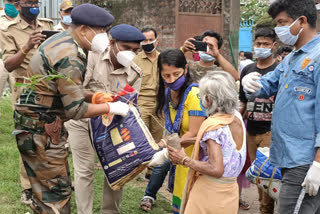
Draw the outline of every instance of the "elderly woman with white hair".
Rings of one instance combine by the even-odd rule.
[[[229,73],[221,71],[217,71],[209,73],[200,80],[200,98],[203,106],[207,111],[208,118],[202,124],[198,133],[192,156],[191,158],[186,155],[183,149],[178,150],[168,146],[169,155],[172,162],[177,164],[181,164],[190,168],[180,213],[189,214],[207,214],[211,213],[220,214],[237,214],[239,205],[239,193],[237,181],[237,177],[240,173],[246,160],[245,127],[240,114],[237,110],[239,103],[236,83]]]

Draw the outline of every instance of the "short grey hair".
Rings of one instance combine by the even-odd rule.
[[[212,115],[219,112],[229,114],[234,114],[234,111],[239,109],[238,89],[234,79],[230,74],[224,71],[210,71],[200,80],[199,85],[200,91],[199,95],[203,106],[207,109],[208,116]]]

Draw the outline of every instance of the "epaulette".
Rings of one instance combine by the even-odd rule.
[[[135,71],[136,73],[137,71],[137,73],[141,78],[143,74],[143,73],[141,68],[133,62],[131,64],[131,69]]]
[[[53,20],[52,20],[48,18],[38,18],[39,21],[50,22],[53,24]]]
[[[10,26],[14,25],[18,23],[16,20],[12,20],[4,23],[1,23],[0,27],[0,31],[1,30],[6,32]]]

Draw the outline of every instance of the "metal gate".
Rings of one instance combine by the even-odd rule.
[[[239,40],[239,51],[247,51],[252,52],[252,36],[253,38],[252,31],[252,27],[254,24],[254,22],[252,21],[241,21],[240,23]]]

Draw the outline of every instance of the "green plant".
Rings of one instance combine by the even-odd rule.
[[[34,75],[29,78],[30,77],[24,77],[24,81],[25,80],[23,83],[17,82],[15,84],[16,87],[21,87],[26,89],[30,89],[28,93],[28,95],[26,101],[28,101],[29,97],[31,94],[35,89],[36,85],[40,83],[41,81],[45,81],[47,85],[48,89],[49,88],[48,83],[49,81],[60,78],[61,79],[68,79],[66,80],[70,83],[74,83],[70,77],[70,73],[67,74],[67,76],[59,74],[54,74],[54,73],[49,71],[49,73],[48,75],[44,75],[40,74]]]
[[[241,20],[244,21],[251,20],[255,22],[256,23],[267,11],[269,7],[269,0],[240,0],[241,6],[240,11],[241,9]]]

